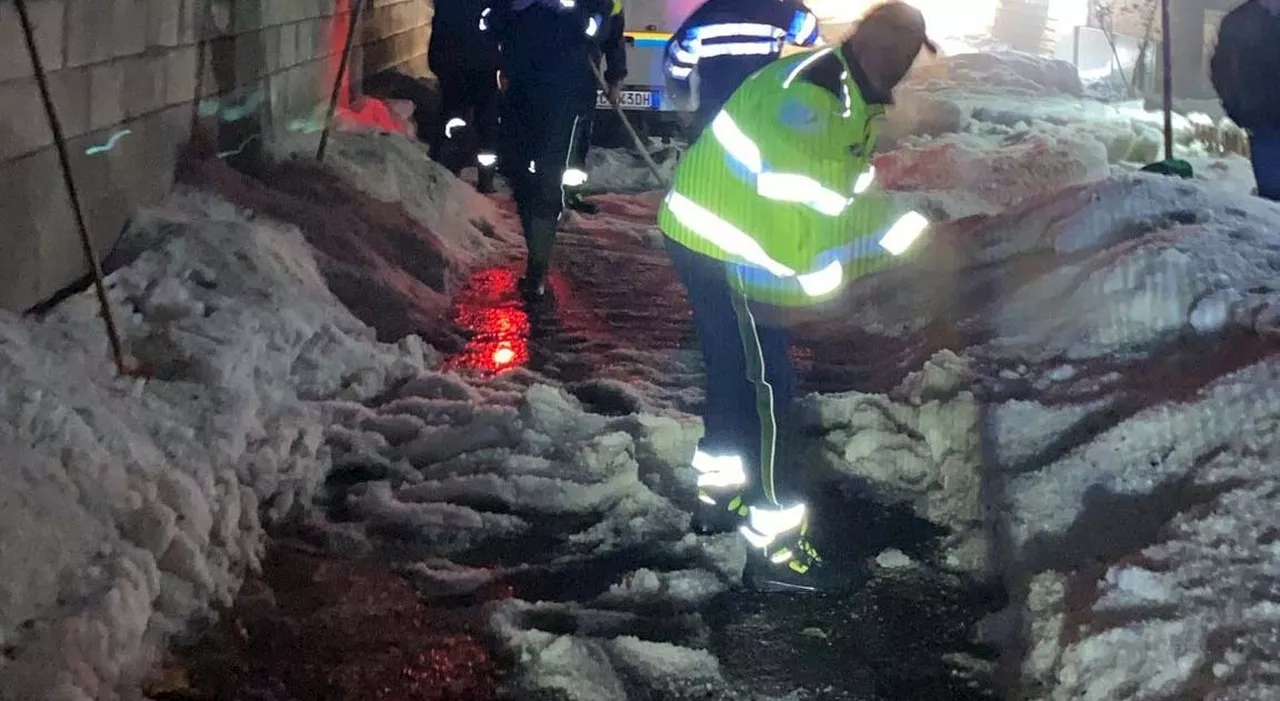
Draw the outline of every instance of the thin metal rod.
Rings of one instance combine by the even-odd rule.
[[[604,91],[606,97],[634,142],[642,158],[654,175],[661,187],[666,188],[670,185],[663,174],[650,155],[643,141],[633,127],[621,106],[614,101],[610,95],[610,90],[599,64],[589,58],[588,62],[600,88]]]
[[[32,25],[25,0],[16,0],[17,11],[45,112],[54,140],[65,185],[78,231],[83,253],[88,262],[117,371],[122,375],[129,374],[126,367],[122,344],[112,313],[101,267],[93,242],[89,234],[72,172],[64,133],[52,99],[47,79],[36,44]]]
[[[318,148],[316,158],[317,162],[323,162],[325,155],[333,122],[339,101],[343,80],[347,73],[348,62],[353,48],[356,25],[362,13],[364,0],[356,0],[351,12],[341,59],[335,76],[334,83]]]
[[[1161,0],[1162,44],[1163,84],[1163,117],[1165,160],[1173,160],[1172,89],[1173,91],[1172,70],[1171,16],[1170,5],[1170,0]]]

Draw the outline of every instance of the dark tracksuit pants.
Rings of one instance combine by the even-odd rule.
[[[538,283],[550,267],[557,221],[565,206],[563,176],[570,159],[575,132],[587,104],[595,97],[586,62],[591,49],[590,40],[584,35],[585,21],[537,5],[517,12],[508,26],[512,29],[504,38],[503,70],[509,81],[503,99],[500,166],[511,186],[528,248],[526,279]]]
[[[586,161],[592,135],[595,110],[595,104],[593,100],[588,108],[582,111],[576,124],[571,142],[568,166],[586,172]]]
[[[472,164],[492,170],[493,160],[483,157],[496,155],[496,146],[499,92],[495,67],[451,65],[437,71],[441,95],[441,110],[438,134],[432,141],[431,157],[446,166],[456,175],[465,167]]]
[[[571,159],[575,132],[582,117],[582,111],[544,88],[540,81],[526,83],[513,77],[504,97],[503,136],[501,159],[504,174],[512,185],[514,198],[522,218],[558,218],[564,207],[563,174]]]
[[[750,482],[744,495],[749,503],[779,503],[795,496],[792,486],[779,479],[779,466],[787,463],[787,446],[795,388],[795,373],[788,351],[788,331],[760,324],[750,302],[730,286],[727,264],[665,238],[667,252],[686,289],[706,371],[706,401],[702,412],[705,434],[698,448],[714,455],[734,454],[742,457]]]
[[[1273,130],[1252,132],[1250,136],[1251,159],[1257,182],[1258,196],[1275,201],[1280,202],[1280,126]]]

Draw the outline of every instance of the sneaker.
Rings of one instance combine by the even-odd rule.
[[[748,480],[741,457],[731,453],[710,452],[700,447],[695,452],[691,464],[697,474],[697,486],[698,502],[693,515],[693,526],[696,531],[703,534],[731,532],[736,529],[749,512],[741,496]]]
[[[808,511],[804,503],[787,507],[749,507],[746,521],[738,530],[750,546],[750,556],[744,580],[748,587],[761,591],[817,594],[843,593],[860,587],[868,578],[864,569],[858,566],[833,567],[823,560],[809,537]]]
[[[517,283],[517,288],[522,298],[528,300],[539,299],[546,295],[547,289],[545,279],[535,280],[529,276],[522,276]]]
[[[844,563],[834,564],[819,558],[806,562],[805,556],[780,564],[761,551],[751,550],[743,579],[745,588],[764,593],[807,595],[846,595],[862,588],[871,578],[870,571],[860,563]]]
[[[518,281],[518,291],[529,313],[540,313],[550,311],[554,306],[555,300],[553,291],[545,280],[534,283],[523,277]]]
[[[566,196],[566,205],[568,208],[583,214],[594,215],[599,213],[599,207],[585,198],[579,193],[575,192]]]
[[[732,532],[738,529],[746,513],[746,509],[740,493],[714,494],[708,490],[699,490],[699,500],[693,513],[692,526],[696,533],[707,535]]]
[[[477,180],[476,189],[479,194],[492,194],[496,192],[494,171],[490,168],[480,167],[477,172]]]

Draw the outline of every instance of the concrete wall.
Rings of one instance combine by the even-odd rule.
[[[248,144],[247,152],[259,147],[263,136],[296,124],[327,99],[353,0],[28,0],[38,45],[61,121],[70,143],[72,165],[91,232],[103,256],[137,207],[160,199],[171,185],[175,155],[198,122],[218,135],[219,149]],[[48,128],[12,0],[0,0],[0,308],[28,309],[87,273]],[[356,76],[395,66],[414,74],[423,74],[432,7],[426,0],[366,0],[358,31],[360,45],[351,62]]]

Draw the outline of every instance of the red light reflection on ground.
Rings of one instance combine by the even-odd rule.
[[[455,300],[455,322],[471,335],[463,351],[448,359],[446,367],[457,370],[470,370],[490,374],[525,365],[529,359],[529,320],[516,292],[517,274],[515,270],[500,268],[485,268],[472,275],[466,286]]]

